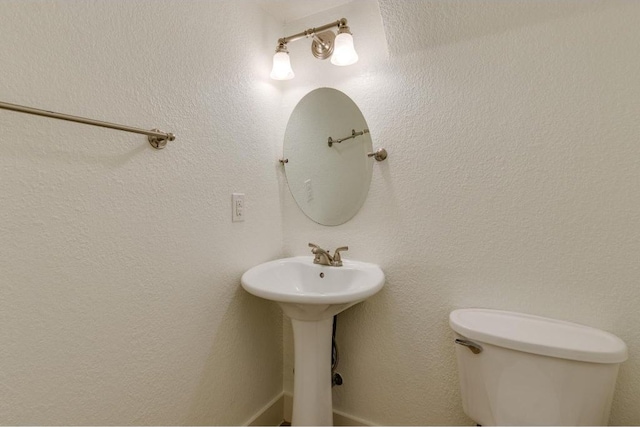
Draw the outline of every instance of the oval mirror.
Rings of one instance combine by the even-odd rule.
[[[329,88],[319,88],[304,96],[293,110],[286,129],[284,143],[285,172],[289,188],[297,204],[306,215],[315,222],[325,225],[337,225],[345,223],[356,214],[365,201],[371,180],[373,160],[366,155],[372,151],[372,142],[366,121],[356,104],[345,94],[337,90]]]

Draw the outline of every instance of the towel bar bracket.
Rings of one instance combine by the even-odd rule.
[[[166,146],[168,141],[174,141],[176,136],[172,133],[167,133],[166,136],[159,136],[149,135],[148,140],[151,146],[156,149],[162,149]],[[158,129],[152,129],[153,132],[165,133]]]

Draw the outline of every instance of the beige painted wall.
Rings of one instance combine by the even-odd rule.
[[[0,111],[0,417],[0,424],[127,425],[242,424],[282,391],[282,346],[280,309],[244,293],[239,287],[239,277],[246,268],[280,255],[282,246],[281,212],[276,168],[271,160],[278,156],[275,140],[280,93],[268,79],[273,46],[282,26],[252,3],[231,1],[45,1],[5,0],[0,3],[0,100],[148,128],[157,127],[177,133],[177,140],[162,151],[154,151],[142,136]],[[231,192],[246,192],[246,222],[231,224]]]
[[[328,228],[313,223],[298,210],[281,175],[281,191],[284,198],[285,255],[306,255],[309,240],[329,248],[349,244],[347,257],[379,263],[387,274],[387,285],[380,294],[339,316],[340,367],[345,383],[334,391],[335,409],[380,424],[446,425],[470,423],[461,410],[448,312],[459,307],[486,307],[531,313],[588,324],[617,334],[629,344],[630,358],[621,368],[611,419],[612,424],[640,425],[640,356],[639,268],[640,252],[640,79],[640,1],[400,1],[360,1],[287,25],[290,33],[343,16],[348,17],[362,61],[346,71],[313,59],[305,50],[291,54],[296,78],[286,84],[283,122],[299,99],[315,87],[330,86],[344,91],[356,101],[366,117],[375,146],[384,146],[391,154],[385,163],[376,164],[369,196],[358,216],[346,224]],[[291,391],[292,354],[290,328],[285,321],[285,390]],[[389,57],[375,52],[381,25],[386,33]]]
[[[0,111],[0,325],[0,424],[240,424],[281,392],[283,338],[285,390],[291,391],[291,335],[276,306],[244,294],[238,287],[239,274],[252,265],[283,255],[306,254],[308,240],[327,246],[350,245],[348,257],[380,263],[388,276],[387,286],[379,295],[339,316],[342,387],[335,389],[335,409],[380,424],[469,424],[461,412],[447,314],[453,308],[477,306],[516,310],[580,322],[612,331],[629,343],[631,359],[622,367],[611,421],[615,424],[639,424],[640,333],[638,329],[639,175],[640,53],[637,46],[640,3],[633,1],[361,1],[287,25],[285,33],[348,16],[362,61],[344,70],[312,59],[304,41],[290,46],[297,79],[275,84],[268,80],[271,53],[283,27],[250,1],[44,1],[6,0],[0,4],[0,100],[146,127],[159,127],[177,134],[179,139],[158,153],[147,146],[144,137]],[[367,118],[376,145],[388,148],[391,158],[375,167],[370,194],[361,212],[346,225],[324,228],[306,219],[292,200],[276,161],[289,112],[306,92],[320,86],[336,87],[354,98]],[[230,192],[247,193],[247,220],[239,225],[230,223]]]

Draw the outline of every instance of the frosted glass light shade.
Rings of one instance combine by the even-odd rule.
[[[287,80],[291,79],[295,76],[293,71],[291,67],[289,55],[287,52],[275,52],[273,59],[273,67],[270,76],[272,79],[279,80]]]
[[[346,32],[337,34],[334,43],[334,51],[331,60],[332,65],[345,66],[353,64],[358,61],[358,56],[354,48],[353,39],[352,35]]]

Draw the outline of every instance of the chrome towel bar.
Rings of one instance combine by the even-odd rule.
[[[156,149],[161,149],[165,147],[168,141],[174,141],[176,136],[172,133],[166,133],[157,129],[147,130],[85,118],[28,107],[2,102],[0,102],[0,109],[3,109],[35,115],[63,120],[123,131],[140,134],[147,135],[149,143]]]

